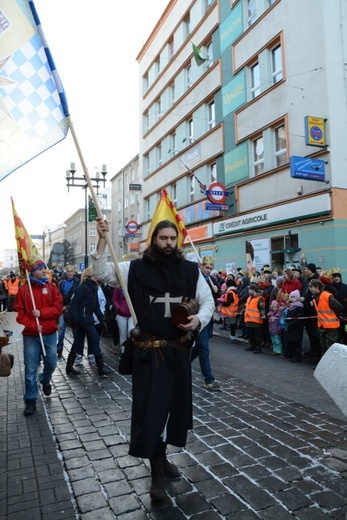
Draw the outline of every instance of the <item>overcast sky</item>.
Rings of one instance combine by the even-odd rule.
[[[100,168],[105,163],[108,167],[108,178],[112,177],[138,153],[139,129],[139,93],[138,66],[136,57],[167,5],[169,0],[136,0],[125,2],[107,0],[35,0],[35,4],[47,40],[66,92],[71,117],[89,172],[96,166]],[[67,193],[65,173],[71,161],[78,163],[78,157],[70,132],[66,139],[16,171],[0,183],[0,259],[3,249],[15,248],[13,217],[10,199],[12,195],[18,214],[30,234],[41,234],[46,226],[51,229],[60,224],[79,208],[84,206],[84,191],[79,188],[73,188]],[[77,174],[84,174],[80,168]]]

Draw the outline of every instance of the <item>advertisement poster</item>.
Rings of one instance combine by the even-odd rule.
[[[271,265],[270,256],[270,238],[265,238],[261,239],[246,241],[245,243],[246,263],[246,267],[250,269],[254,267],[258,270],[262,268],[265,265]]]

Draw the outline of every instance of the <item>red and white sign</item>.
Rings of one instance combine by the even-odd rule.
[[[134,220],[130,220],[126,225],[125,227],[128,233],[135,234],[138,230],[140,228],[139,224],[135,221]]]
[[[208,188],[206,191],[206,194],[208,198],[212,203],[217,204],[224,204],[225,201],[229,195],[229,193],[226,189],[226,188],[222,183],[218,182],[213,182]]]

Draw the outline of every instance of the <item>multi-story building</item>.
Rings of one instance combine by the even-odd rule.
[[[347,150],[344,142],[347,129],[347,41],[346,37],[347,3],[343,0],[333,2],[292,0],[195,0],[188,4],[182,0],[171,0],[139,54],[142,139],[140,143],[140,167],[143,172],[144,223],[149,222],[156,206],[161,188],[166,188],[185,222],[201,257],[207,252],[214,257],[216,267],[246,266],[246,250],[250,252],[250,261],[258,267],[264,264],[279,266],[313,262],[325,269],[346,266],[347,186],[346,166]],[[200,192],[197,180],[208,187],[213,180],[223,184],[231,194],[225,202],[231,207],[226,213],[206,210],[206,195]],[[199,66],[194,59],[192,43],[198,46],[205,61]]]
[[[3,252],[3,259],[2,266],[3,268],[7,268],[16,272],[18,272],[19,268],[18,259],[18,254],[17,249],[4,249]]]
[[[73,263],[77,271],[81,271],[90,264],[89,259],[89,254],[96,248],[98,237],[96,227],[96,221],[88,221],[88,212],[86,208],[80,208],[75,212],[65,221],[66,229],[66,238],[73,250]],[[106,208],[101,208],[103,213],[108,221],[111,222],[111,210]]]
[[[112,187],[112,242],[117,259],[119,260],[125,255],[139,252],[140,241],[142,234],[141,226],[142,220],[142,200],[141,193],[142,187],[141,180],[139,176],[139,155],[137,155],[126,165],[111,179]],[[136,230],[136,224],[140,227]]]

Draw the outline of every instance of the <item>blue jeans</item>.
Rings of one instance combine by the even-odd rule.
[[[59,323],[58,340],[57,347],[58,349],[62,349],[63,348],[65,332],[66,330],[66,325],[64,319],[64,314],[61,314],[59,318]]]
[[[37,372],[39,365],[39,360],[41,349],[40,336],[27,336],[23,335],[24,354],[25,376],[25,390],[24,399],[36,400],[38,395]],[[56,367],[57,363],[56,336],[55,332],[51,334],[43,335],[43,341],[46,353],[46,355],[43,359],[43,372],[39,375],[39,380],[42,385],[46,386],[50,384],[52,375]]]
[[[209,357],[209,342],[211,330],[212,330],[213,322],[212,319],[209,324],[201,330],[192,349],[191,354],[191,361],[192,361],[199,356],[199,360],[202,374],[203,374],[205,382],[208,384],[214,382],[215,380],[211,369]]]
[[[81,352],[83,353],[85,335],[87,336],[88,344],[93,349],[92,352],[88,349],[88,353],[93,353],[96,357],[102,355],[101,351],[99,341],[100,343],[100,337],[94,324],[90,325],[79,325],[74,336],[74,341],[71,348],[70,352],[73,356]]]

